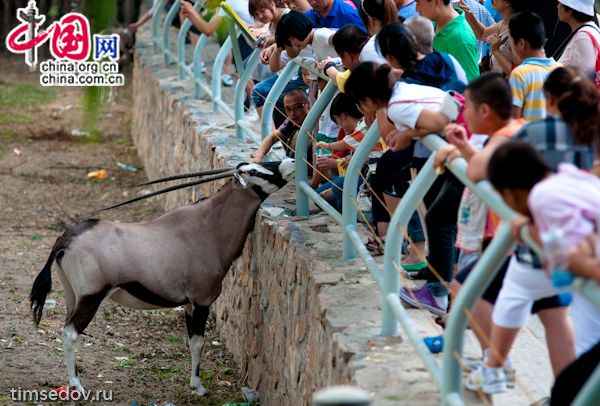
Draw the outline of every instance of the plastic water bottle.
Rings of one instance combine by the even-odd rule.
[[[557,229],[544,233],[541,237],[544,246],[542,251],[547,262],[552,284],[559,292],[559,301],[562,306],[570,305],[573,298],[571,288],[575,277],[566,269],[567,261],[568,247],[566,246],[564,233],[561,229]]]

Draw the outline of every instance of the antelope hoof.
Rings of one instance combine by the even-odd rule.
[[[69,381],[69,385],[70,387],[75,389],[81,393],[81,394],[85,393],[85,391],[79,379],[80,378],[70,378]]]
[[[190,385],[192,390],[192,394],[199,396],[204,396],[208,392],[204,387],[199,377],[195,376],[191,378]]]
[[[207,394],[208,392],[201,383],[200,386],[195,388],[192,388],[192,394],[197,396],[201,397]]]

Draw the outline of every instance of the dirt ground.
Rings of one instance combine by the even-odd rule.
[[[14,404],[10,397],[10,388],[54,390],[67,383],[60,331],[66,313],[60,284],[55,276],[49,299],[57,306],[47,305],[39,329],[31,323],[28,298],[33,280],[44,264],[56,238],[68,228],[100,208],[133,196],[140,191],[133,186],[146,178],[129,136],[131,121],[131,77],[127,76],[127,87],[114,89],[98,113],[98,137],[74,136],[72,130],[81,128],[84,115],[82,88],[43,88],[38,83],[39,73],[29,73],[22,57],[8,58],[2,54],[0,68],[0,362],[0,405]],[[112,390],[113,404],[126,405],[135,404],[215,405],[242,401],[240,390],[244,382],[210,319],[201,367],[203,383],[210,393],[201,399],[192,396],[188,386],[191,362],[186,340],[183,311],[179,309],[159,311],[133,311],[106,301],[84,334],[78,341],[77,363],[84,387],[93,390]],[[151,199],[123,208],[103,213],[96,217],[126,222],[152,219],[163,210]],[[110,177],[105,180],[89,180],[87,173],[99,169],[106,169]],[[118,161],[141,169],[131,174],[117,166]]]

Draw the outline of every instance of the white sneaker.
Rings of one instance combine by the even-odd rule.
[[[208,70],[207,69],[204,62],[200,62],[200,70],[203,74],[204,73]],[[189,64],[188,67],[193,73],[194,69],[194,64],[193,62]]]
[[[484,365],[485,359],[472,359],[465,358],[463,361],[463,366],[467,369],[469,374],[473,373]],[[516,370],[513,368],[505,365],[503,369],[506,377],[506,385],[508,389],[513,389],[516,385]]]
[[[495,394],[505,392],[507,389],[507,382],[506,375],[503,368],[492,368],[481,366],[478,369],[471,373],[465,382],[465,387],[471,391],[481,391],[486,394]]]
[[[221,79],[223,86],[229,87],[233,86],[233,78],[231,75],[227,74],[222,74]]]

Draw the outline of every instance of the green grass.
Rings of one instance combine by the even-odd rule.
[[[18,84],[14,85],[8,84],[0,84],[0,110],[27,107],[42,103],[47,103],[55,98],[55,93],[53,89],[36,86],[28,84]]]
[[[8,125],[29,124],[34,120],[32,118],[23,113],[8,111],[0,111],[0,125]],[[6,133],[10,133],[14,134],[14,132],[8,131]],[[2,134],[2,138],[4,138],[4,131]],[[0,93],[0,98],[2,97]]]

